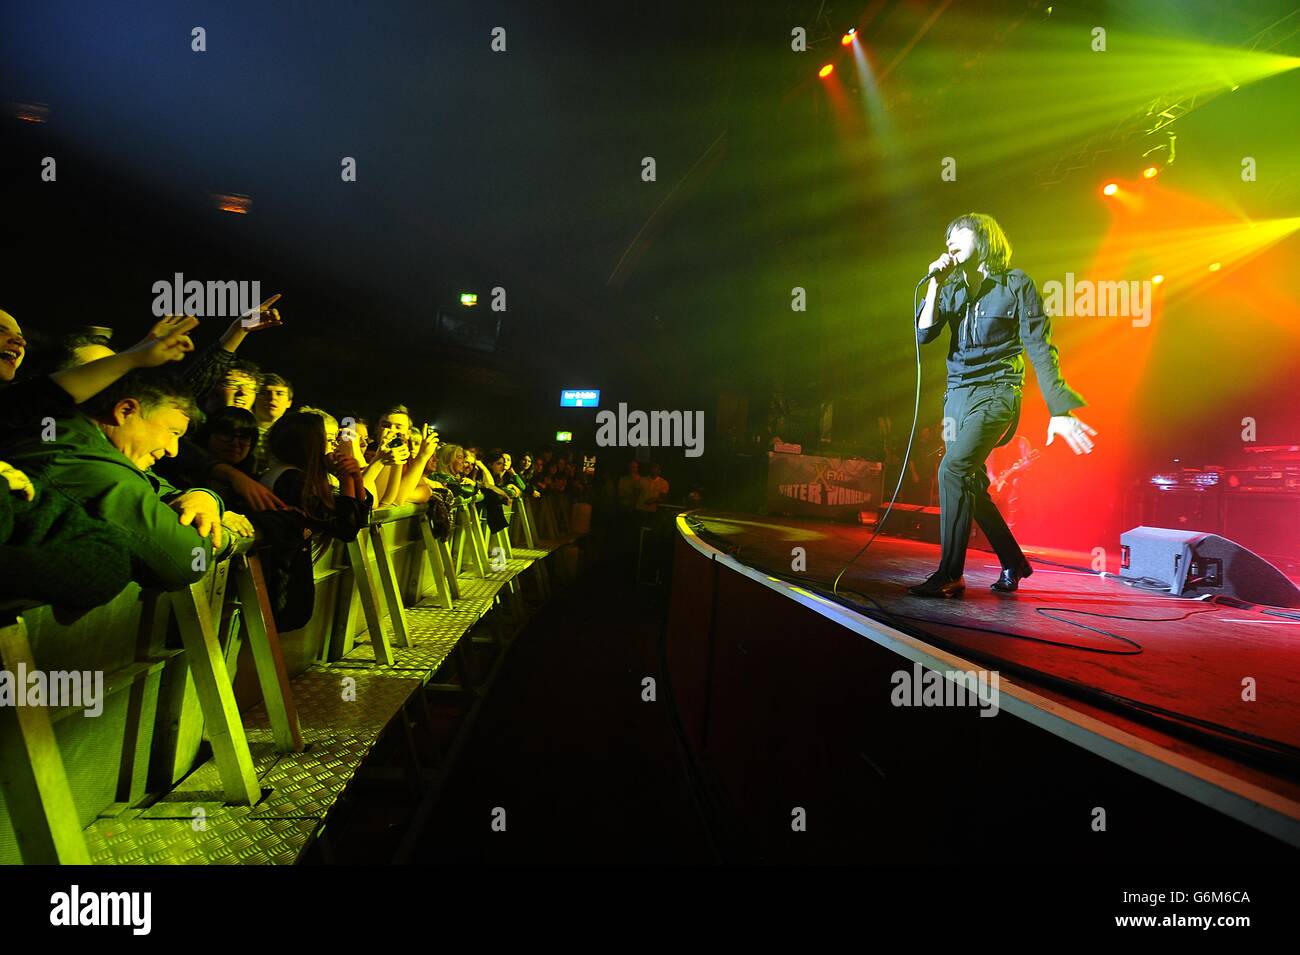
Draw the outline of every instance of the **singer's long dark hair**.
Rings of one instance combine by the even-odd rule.
[[[989,274],[1004,272],[1008,269],[1012,253],[1012,247],[1004,231],[995,219],[988,215],[980,213],[970,213],[959,216],[950,222],[945,231],[945,242],[954,230],[965,228],[971,229],[975,236],[974,248]]]

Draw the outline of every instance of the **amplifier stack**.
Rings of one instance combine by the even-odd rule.
[[[1141,524],[1220,535],[1234,540],[1291,573],[1300,572],[1300,465],[1279,462],[1276,466],[1192,469],[1152,475],[1142,501]]]

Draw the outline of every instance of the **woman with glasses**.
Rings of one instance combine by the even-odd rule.
[[[258,439],[258,428],[255,417],[250,411],[236,407],[225,407],[212,412],[197,433],[197,441],[215,460],[228,465],[245,475],[255,477],[253,470],[253,451]],[[224,500],[234,503],[243,500],[230,483],[213,474],[208,480],[208,484]]]

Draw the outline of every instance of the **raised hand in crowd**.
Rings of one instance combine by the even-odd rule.
[[[362,446],[360,434],[355,427],[342,427],[339,432],[336,450],[345,454],[350,457],[364,470],[364,464],[366,460]]]
[[[187,315],[169,315],[157,322],[140,342],[123,351],[122,355],[136,355],[136,367],[155,367],[183,359],[185,355],[195,350],[188,333],[198,326],[199,321],[196,317]]]
[[[387,467],[403,467],[411,458],[411,452],[405,438],[401,438],[400,442],[390,447],[381,448],[377,458]]]
[[[480,486],[484,491],[505,499],[509,499],[509,494],[502,488],[497,485],[492,471],[482,459],[475,459],[474,464],[478,472]]]
[[[221,347],[230,352],[236,351],[249,333],[282,326],[282,320],[278,311],[273,306],[281,297],[281,293],[277,293],[244,315],[234,320],[220,338]]]
[[[195,348],[188,333],[199,324],[198,319],[191,316],[167,316],[153,326],[144,339],[125,351],[51,374],[50,379],[65,391],[79,404],[92,397],[133,369],[155,367],[181,359]]]
[[[327,457],[331,465],[331,473],[340,478],[348,477],[350,478],[360,476],[362,469],[352,451],[341,445],[334,451],[329,453]]]
[[[429,498],[432,488],[423,481],[439,445],[438,432],[426,422],[419,431],[412,431],[409,436],[412,454],[402,473],[402,477],[395,493],[393,503],[422,503]]]
[[[422,429],[422,441],[419,456],[423,458],[426,463],[435,457],[440,443],[438,432],[430,425],[427,422]]]
[[[7,483],[11,492],[22,495],[29,502],[34,500],[35,494],[35,489],[31,481],[25,473],[0,460],[0,475]]]
[[[349,444],[340,443],[336,449],[326,455],[329,470],[340,482],[339,492],[342,496],[363,499],[366,494],[362,467],[351,449],[355,447],[355,435],[353,435],[353,442]]]

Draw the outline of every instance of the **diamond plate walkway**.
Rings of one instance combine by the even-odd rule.
[[[438,594],[429,594],[417,606],[403,608],[407,645],[386,646],[392,661],[380,664],[368,630],[358,637],[342,660],[314,666],[288,681],[303,746],[300,752],[284,752],[277,746],[265,701],[241,715],[261,797],[250,806],[226,803],[217,762],[210,758],[154,802],[95,819],[83,832],[93,864],[294,864],[320,838],[331,815],[385,735],[395,728],[406,737],[407,781],[418,793],[438,784],[438,773],[421,768],[414,737],[422,726],[432,734],[429,697],[441,693],[459,696],[469,708],[458,735],[462,738],[510,645],[511,635],[524,624],[528,612],[518,585],[527,570],[545,581],[544,559],[574,538],[567,534],[533,548],[513,547],[509,560],[498,562],[489,576],[456,578],[459,592],[451,610],[438,605]],[[475,682],[468,657],[480,646],[497,652],[487,678]],[[394,634],[390,620],[382,618],[385,645]],[[453,676],[447,683],[433,682],[441,670]],[[471,635],[486,627],[492,636]]]

